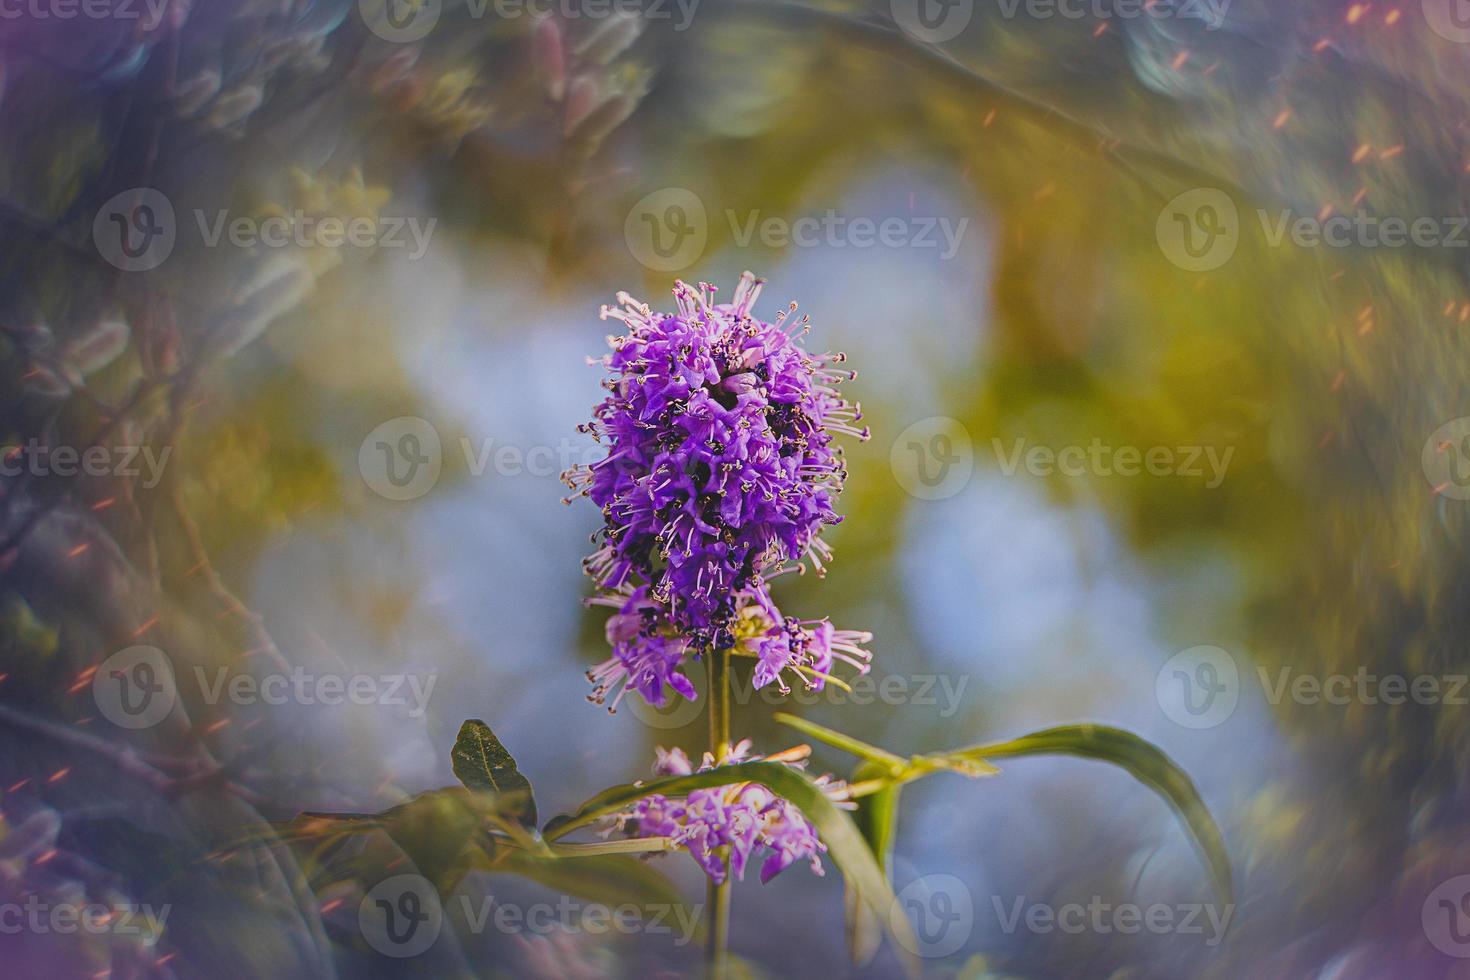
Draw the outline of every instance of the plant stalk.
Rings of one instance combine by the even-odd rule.
[[[717,765],[731,749],[730,737],[729,650],[716,650],[708,656],[708,690],[710,725],[710,746]],[[725,880],[717,886],[712,879],[708,880],[706,898],[708,921],[706,956],[709,980],[725,980],[730,911],[730,877],[727,863]]]

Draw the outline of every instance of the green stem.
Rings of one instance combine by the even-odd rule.
[[[708,655],[709,682],[707,694],[710,707],[710,745],[717,765],[730,750],[729,650],[717,650]],[[728,866],[724,882],[716,885],[711,878],[707,883],[707,912],[709,924],[706,955],[709,980],[722,980],[726,975],[726,963],[730,910],[730,880]]]

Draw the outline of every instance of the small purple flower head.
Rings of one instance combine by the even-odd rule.
[[[815,874],[824,874],[820,857],[827,849],[801,810],[757,783],[740,783],[691,791],[683,800],[656,794],[640,799],[631,809],[615,818],[614,827],[628,829],[634,837],[667,837],[686,850],[717,884],[724,881],[728,873],[741,880],[751,858],[760,850],[767,852],[759,873],[763,884],[798,860],[809,860]],[[682,749],[659,750],[654,772],[658,776],[687,775],[695,771]],[[749,754],[750,744],[747,739],[734,746],[717,765],[724,766],[760,758]],[[847,784],[824,777],[818,781],[826,794],[841,805],[847,806]],[[805,753],[802,749],[770,758],[799,767]],[[703,772],[717,767],[712,755],[706,752],[698,771]]]
[[[757,690],[775,682],[783,694],[790,691],[784,675],[793,677],[808,691],[820,691],[833,676],[834,662],[841,661],[864,675],[870,668],[871,654],[860,645],[872,640],[870,632],[837,630],[827,620],[801,621],[783,616],[763,583],[736,598],[736,612],[731,634],[731,653],[754,659],[753,682]],[[666,705],[669,688],[691,701],[698,697],[692,683],[682,669],[695,652],[690,642],[680,634],[663,607],[649,600],[646,585],[631,590],[606,593],[589,601],[616,609],[604,628],[614,655],[587,673],[595,687],[588,699],[614,710],[631,689],[657,708]]]
[[[820,575],[831,552],[818,537],[823,526],[839,522],[832,503],[846,476],[841,451],[831,444],[838,433],[867,438],[867,430],[856,428],[862,413],[839,396],[836,386],[855,374],[835,366],[846,360],[842,354],[809,355],[800,344],[808,319],[794,319],[795,303],[772,324],[749,315],[762,283],[746,272],[729,303],[715,304],[713,286],[675,283],[676,314],[659,313],[619,292],[619,309],[603,308],[602,317],[623,321],[628,333],[608,338],[613,353],[604,357],[609,394],[585,428],[608,447],[608,456],[594,465],[568,471],[567,484],[602,508],[601,548],[585,562],[588,571],[605,589],[622,590],[648,585],[647,599],[667,609],[668,622],[699,651],[730,646],[739,597],[762,584],[762,576],[786,563],[810,560]]]
[[[870,670],[871,653],[860,645],[871,641],[873,634],[862,631],[836,630],[828,620],[801,621],[785,617],[777,609],[764,588],[757,588],[745,597],[739,609],[735,631],[735,649],[755,657],[757,661],[753,675],[754,686],[758,689],[775,682],[783,694],[790,690],[781,675],[789,670],[807,690],[820,691],[831,678],[834,661],[842,661],[855,668],[860,675]]]
[[[614,710],[629,689],[635,690],[650,704],[661,708],[667,700],[666,686],[692,701],[696,696],[695,686],[679,668],[688,650],[689,641],[675,632],[657,605],[648,599],[646,586],[624,595],[605,596],[593,601],[618,609],[605,625],[606,637],[613,650],[613,656],[588,672],[588,678],[596,685],[590,699],[600,704],[613,697],[609,710]]]

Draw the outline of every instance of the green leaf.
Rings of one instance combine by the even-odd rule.
[[[646,862],[628,854],[557,852],[547,848],[525,849],[510,838],[488,832],[500,825],[499,796],[450,787],[420,795],[379,814],[304,813],[278,829],[283,838],[301,847],[306,845],[317,864],[337,872],[344,868],[362,880],[374,881],[395,868],[402,872],[405,855],[414,869],[447,896],[470,871],[514,874],[542,884],[564,894],[599,903],[673,906],[683,899],[666,877]],[[326,860],[329,852],[341,850],[349,838],[372,835],[353,859]]]
[[[893,848],[896,836],[901,783],[889,781],[881,790],[859,800],[854,820],[887,881],[891,881]],[[877,953],[881,939],[881,922],[875,918],[870,908],[863,903],[861,895],[855,885],[847,883],[845,895],[848,946],[853,962],[860,967],[869,963]],[[863,761],[855,770],[852,783],[885,777],[887,771],[884,765],[871,761]]]
[[[873,764],[864,781],[875,780],[898,783],[909,782],[936,771],[951,771],[973,778],[997,774],[999,769],[982,760],[963,759],[947,754],[933,754],[915,755],[906,759],[853,737],[802,718],[784,713],[777,713],[774,717],[776,721],[832,746],[857,756]]]
[[[605,905],[612,908],[631,903],[641,910],[658,908],[672,911],[675,906],[687,904],[678,889],[654,866],[636,857],[627,855],[547,856],[519,850],[506,850],[497,861],[480,869],[495,873],[509,873],[535,881],[558,893],[580,898],[587,902]]]
[[[454,774],[468,790],[495,793],[503,802],[503,811],[514,816],[527,826],[534,826],[537,821],[533,791],[529,780],[519,772],[514,759],[488,726],[481,720],[469,720],[464,722],[457,736],[451,755]]]
[[[1109,726],[1082,724],[1046,729],[1012,740],[956,750],[948,755],[960,759],[974,761],[1014,756],[1049,755],[1067,755],[1103,761],[1121,767],[1164,798],[1175,812],[1212,874],[1218,895],[1225,905],[1233,902],[1233,880],[1229,857],[1220,831],[1189,776],[1156,746],[1129,732]]]
[[[869,761],[879,768],[866,778],[874,778],[887,774],[895,774],[907,764],[905,759],[845,734],[796,716],[782,712],[774,714],[775,721],[797,730],[810,737]]]
[[[734,764],[684,776],[674,776],[612,787],[586,801],[573,815],[555,821],[546,828],[546,839],[553,840],[625,809],[638,800],[653,794],[683,796],[694,790],[749,782],[759,784],[798,807],[814,826],[846,881],[856,888],[865,906],[882,922],[886,923],[904,951],[917,948],[905,918],[888,914],[896,900],[875,855],[850,816],[832,803],[812,779],[801,771],[783,763],[756,761]],[[911,958],[903,959],[910,973],[917,974],[917,966]]]
[[[500,819],[497,809],[500,801],[491,794],[473,793],[457,786],[424,793],[401,804],[377,814],[303,813],[277,829],[282,837],[295,843],[312,845],[308,857],[328,865],[327,855],[353,837],[376,833],[382,837],[379,848],[367,847],[351,867],[360,877],[369,878],[405,854],[420,873],[445,892],[452,890],[466,871],[495,855],[503,839],[493,838],[484,831]]]

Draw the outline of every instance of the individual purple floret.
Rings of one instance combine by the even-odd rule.
[[[864,675],[870,668],[871,654],[859,645],[871,641],[872,634],[864,631],[836,630],[828,620],[803,621],[783,616],[771,600],[765,588],[761,586],[742,598],[737,615],[735,652],[757,657],[752,681],[756,690],[775,682],[783,694],[790,690],[782,676],[787,671],[793,673],[807,690],[821,690],[832,677],[833,660],[845,662]]]
[[[613,656],[587,673],[595,687],[591,699],[600,703],[613,694],[610,710],[614,710],[629,689],[635,690],[651,705],[662,707],[667,699],[666,686],[691,700],[696,698],[695,687],[679,667],[688,652],[689,641],[678,634],[657,605],[647,598],[647,587],[640,587],[625,594],[612,594],[592,600],[596,604],[612,606],[618,610],[605,624],[605,635],[613,650]]]
[[[698,651],[730,646],[739,596],[762,585],[762,576],[788,561],[811,562],[820,575],[831,552],[818,536],[823,526],[839,522],[832,503],[846,476],[841,451],[831,446],[835,433],[867,438],[867,430],[856,428],[861,411],[840,397],[835,386],[855,375],[838,367],[844,354],[808,354],[798,342],[807,330],[807,317],[794,318],[795,304],[770,324],[749,314],[762,282],[746,272],[729,303],[715,304],[713,286],[675,283],[676,314],[659,313],[619,292],[619,309],[604,308],[601,315],[623,321],[628,333],[608,338],[613,353],[604,357],[609,394],[585,428],[609,448],[605,459],[567,472],[567,484],[602,508],[601,546],[584,564],[605,589],[624,590],[648,584],[647,599],[666,608],[670,625]]]
[[[740,881],[751,858],[759,851],[767,852],[759,870],[763,884],[798,860],[809,860],[815,874],[824,874],[820,855],[827,850],[812,826],[798,808],[758,783],[735,784],[691,791],[684,799],[654,794],[640,799],[631,809],[615,818],[614,826],[636,837],[667,837],[686,850],[716,883],[722,883],[729,873]],[[696,771],[685,753],[678,748],[668,751],[660,748],[654,770],[656,776],[688,775]],[[823,791],[839,805],[848,806],[846,784],[823,777],[817,780]],[[718,762],[721,767],[760,758],[749,754],[749,740],[737,744]],[[805,753],[799,750],[769,759],[798,766]],[[712,754],[706,753],[697,772],[716,768]]]

